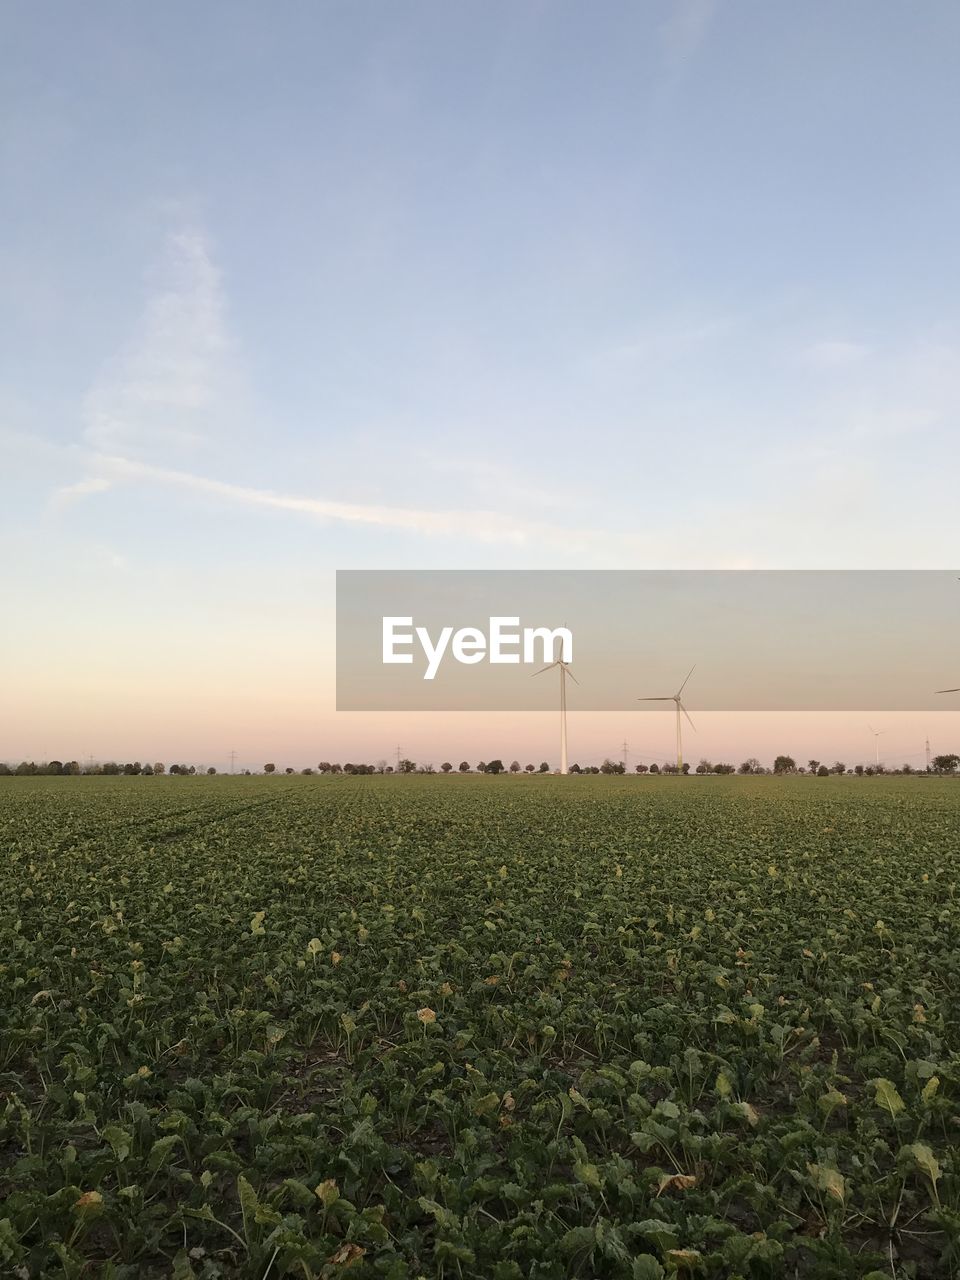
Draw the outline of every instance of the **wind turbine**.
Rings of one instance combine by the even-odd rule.
[[[566,709],[566,680],[568,675],[575,683],[579,684],[566,662],[559,658],[532,675],[536,676],[555,668],[559,668],[560,688],[560,773],[565,776],[568,772],[567,761],[567,732]]]
[[[936,694],[945,694],[956,693],[960,692],[960,687],[956,687],[958,688],[953,688],[936,691],[935,690]],[[957,579],[960,581],[960,578]]]
[[[685,716],[691,726],[695,730],[693,722],[682,703],[681,696],[684,689],[695,669],[694,665],[675,694],[661,696],[637,698],[641,701],[674,701],[676,710],[677,767],[680,772],[683,766],[681,713]]]
[[[876,731],[868,724],[869,731],[874,735],[875,741],[876,765],[878,769],[880,764],[879,757],[879,736],[883,735],[886,731]]]

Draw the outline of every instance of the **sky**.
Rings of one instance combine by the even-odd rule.
[[[259,764],[389,756],[398,741],[415,756],[556,756],[555,729],[541,718],[336,715],[333,686],[334,571],[339,568],[953,568],[959,530],[960,298],[957,287],[960,175],[954,162],[960,11],[951,0],[770,5],[703,0],[609,3],[290,1],[279,8],[237,0],[144,7],[106,1],[49,15],[17,0],[0,17],[0,539],[0,759],[132,756]],[[710,719],[693,751],[723,758],[776,751],[870,759],[874,745],[859,719]],[[673,725],[635,712],[576,719],[570,755],[603,757],[625,738],[666,759]],[[898,760],[960,745],[960,710],[891,721],[886,749]]]

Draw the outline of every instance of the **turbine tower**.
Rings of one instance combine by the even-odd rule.
[[[560,772],[562,776],[568,774],[567,759],[567,731],[566,708],[566,682],[567,676],[579,685],[569,666],[561,657],[533,674],[537,676],[555,668],[559,668],[560,688]]]
[[[659,696],[637,698],[641,701],[671,701],[675,703],[676,716],[677,770],[682,772],[683,763],[682,748],[682,735],[681,712],[695,731],[694,724],[682,702],[681,695],[695,668],[695,664],[675,694]]]
[[[878,731],[873,729],[872,726],[868,725],[870,732],[874,735],[875,743],[876,766],[879,770],[880,763],[879,756],[879,736],[882,736],[886,732],[882,730]]]

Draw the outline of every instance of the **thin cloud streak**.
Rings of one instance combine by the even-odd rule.
[[[99,493],[105,492],[112,488],[112,482],[104,477],[92,476],[77,482],[60,487],[53,493],[52,504],[59,507],[65,506],[77,499]]]
[[[381,505],[356,504],[288,494],[231,483],[179,470],[164,468],[114,455],[100,455],[97,464],[119,478],[144,479],[208,494],[238,504],[299,514],[320,520],[395,529],[433,536],[459,536],[482,542],[569,544],[574,539],[588,539],[602,536],[588,531],[572,531],[542,523],[524,521],[499,512],[480,510],[429,510]]]

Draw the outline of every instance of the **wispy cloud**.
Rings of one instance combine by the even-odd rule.
[[[814,368],[825,370],[847,369],[860,363],[871,354],[871,348],[862,342],[848,341],[818,341],[807,346],[801,353],[801,362]]]
[[[96,458],[98,469],[105,471],[114,479],[140,479],[204,493],[242,506],[276,510],[306,516],[320,521],[372,526],[433,536],[458,536],[481,542],[532,543],[559,545],[596,536],[588,531],[571,531],[545,523],[528,521],[495,511],[481,510],[434,510],[375,504],[360,504],[288,494],[236,484],[185,471],[166,468],[115,455]]]
[[[112,482],[103,476],[92,476],[77,482],[62,486],[55,491],[52,499],[53,505],[63,507],[75,500],[91,495],[109,490],[112,486]]]
[[[214,403],[224,374],[222,362],[226,348],[220,275],[212,260],[204,237],[198,230],[182,230],[168,236],[164,258],[150,282],[144,313],[136,335],[103,370],[84,400],[84,440],[97,449],[139,452],[156,444],[193,443],[201,432],[201,414]]]
[[[705,40],[718,7],[718,0],[672,0],[670,16],[660,27],[661,35],[669,55],[678,60],[694,55]]]

